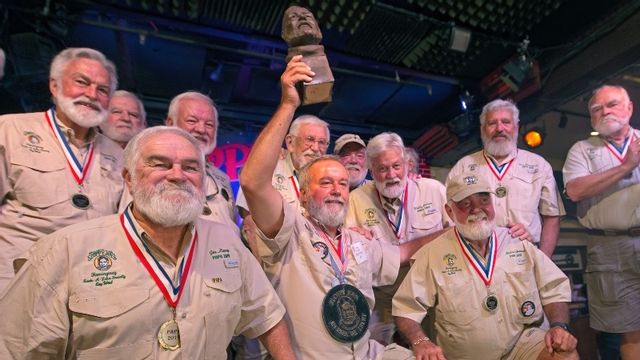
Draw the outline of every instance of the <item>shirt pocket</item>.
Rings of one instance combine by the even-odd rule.
[[[37,157],[32,154],[26,154],[20,151],[12,156],[11,163],[12,167],[10,179],[13,184],[13,189],[15,193],[16,199],[28,207],[43,210],[63,202],[68,201],[70,197],[67,184],[70,180],[67,175],[68,168],[66,164],[60,162],[58,159]]]
[[[424,215],[424,213],[417,213],[412,222],[411,225],[413,231],[416,231],[429,233],[437,227],[442,224],[442,216],[441,212],[436,210],[432,213],[428,215]]]
[[[94,291],[70,295],[69,308],[73,313],[74,340],[78,359],[97,359],[112,358],[143,359],[151,357],[153,349],[153,336],[149,336],[155,331],[145,322],[144,317],[153,313],[153,309],[148,308],[137,311],[130,311],[145,305],[149,298],[149,288],[119,288],[107,291]],[[108,347],[103,347],[107,343],[118,344],[118,346]]]
[[[203,292],[203,296],[211,301],[211,305],[204,317],[206,338],[205,339],[205,359],[215,359],[224,358],[227,346],[231,338],[225,338],[224,335],[229,333],[229,328],[234,332],[240,320],[242,301],[242,292],[240,289],[242,285],[240,266],[233,268],[229,268],[218,266],[215,272],[210,277],[203,279],[205,286]]]
[[[542,175],[539,170],[535,175],[522,170],[519,172],[514,174],[508,190],[511,196],[509,196],[509,208],[518,209],[520,213],[527,213],[530,221],[530,217],[534,214],[538,214],[538,205],[541,189],[537,189],[536,185],[539,181]],[[530,223],[522,224],[526,226]]]

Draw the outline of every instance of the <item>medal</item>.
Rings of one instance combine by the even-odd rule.
[[[171,309],[173,316],[171,320],[167,320],[160,326],[157,337],[160,347],[167,350],[175,350],[181,347],[178,324],[176,320],[176,309],[184,289],[187,285],[187,281],[198,238],[197,233],[194,231],[192,239],[187,248],[178,268],[178,276],[179,282],[176,286],[162,266],[148,249],[145,243],[143,242],[134,225],[130,213],[130,208],[127,208],[120,216],[121,225],[133,250],[140,262],[148,272],[162,294]]]
[[[176,320],[172,319],[163,323],[160,328],[157,336],[159,344],[163,349],[172,351],[177,349],[181,346],[180,342],[180,338],[178,324]]]
[[[203,209],[202,215],[203,214],[205,216],[211,215],[212,214],[212,210],[207,206],[205,205]]]
[[[82,210],[86,209],[90,206],[90,202],[89,198],[85,195],[80,193],[77,193],[72,196],[71,201],[73,206],[77,208]]]
[[[327,294],[323,300],[322,311],[323,322],[327,330],[332,337],[339,342],[348,343],[354,342],[360,339],[364,336],[368,329],[370,314],[370,310],[364,294],[359,290],[353,286],[348,284],[340,284],[332,288]]]
[[[496,187],[495,193],[498,198],[502,198],[507,195],[507,191],[506,187],[502,186],[501,186],[497,188]]]
[[[492,313],[495,312],[498,306],[498,301],[497,297],[493,294],[489,294],[484,300],[483,303],[483,307],[488,311]]]
[[[88,173],[93,158],[94,150],[94,144],[90,143],[88,151],[83,163],[82,164],[73,152],[67,140],[59,126],[55,120],[56,118],[54,108],[50,108],[45,114],[45,119],[52,131],[54,136],[59,144],[67,162],[69,168],[74,178],[81,188]],[[89,198],[83,194],[78,193],[73,195],[71,200],[73,206],[79,209],[85,209],[89,207],[90,203]]]

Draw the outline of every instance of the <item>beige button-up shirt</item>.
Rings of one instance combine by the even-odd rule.
[[[259,336],[279,322],[284,315],[284,308],[256,261],[228,226],[199,219],[195,226],[198,236],[189,274],[176,310],[176,320],[179,327],[181,346],[179,350],[171,351],[160,348],[157,337],[161,325],[173,317],[171,309],[153,279],[134,253],[121,225],[120,215],[112,215],[68,227],[38,241],[29,253],[28,260],[0,300],[0,308],[5,310],[0,335],[0,358],[85,358],[134,359],[148,358],[161,359],[226,359],[226,348],[233,335]],[[176,264],[154,246],[148,246],[169,277],[175,281],[179,275],[179,265],[189,248],[185,245]],[[133,219],[133,223],[139,234],[143,231]],[[190,241],[192,233],[187,233],[185,240]]]
[[[640,168],[636,167],[631,173],[604,191],[590,198],[578,201],[577,216],[581,224],[589,229],[626,230],[630,228],[640,226]],[[576,178],[602,172],[621,164],[621,162],[607,146],[605,141],[599,137],[590,137],[573,145],[569,151],[563,168],[564,184]],[[640,138],[640,131],[632,129],[632,132],[636,139]]]
[[[375,359],[383,350],[383,345],[369,339],[369,333],[355,343],[342,343],[333,339],[325,328],[322,318],[322,301],[334,284],[336,277],[328,255],[324,257],[314,247],[314,243],[323,242],[311,223],[295,207],[284,203],[284,222],[278,234],[271,240],[258,230],[258,246],[264,269],[275,288],[287,311],[287,319],[294,349],[299,359]],[[398,273],[400,258],[398,247],[376,240],[368,241],[357,233],[347,230],[342,230],[348,239],[348,265],[345,275],[347,283],[359,289],[364,294],[371,310],[374,304],[373,286],[386,285],[394,282]],[[356,257],[354,253],[359,247],[364,255]]]
[[[414,255],[411,269],[393,299],[393,315],[408,318],[420,323],[427,313],[435,314],[436,341],[448,359],[499,359],[510,351],[525,328],[543,320],[543,306],[554,302],[571,302],[571,294],[569,280],[563,273],[548,257],[529,242],[511,238],[506,228],[496,228],[497,252],[495,267],[489,288],[477,273],[462,250],[454,231],[450,230],[427,245]],[[498,298],[497,310],[493,314],[482,306],[490,292]]]
[[[1,200],[0,223],[0,293],[14,275],[13,261],[20,256],[37,240],[41,237],[69,225],[117,212],[124,185],[121,174],[122,162],[122,150],[118,144],[96,132],[90,141],[94,144],[93,160],[90,165],[82,186],[78,185],[70,169],[61,147],[45,119],[45,113],[15,114],[0,116],[0,196]],[[86,209],[75,208],[72,203],[72,196],[78,193],[86,194],[90,201],[90,206]],[[70,147],[76,156],[83,160],[87,149],[80,149],[70,142]],[[64,133],[67,137],[69,133],[61,126]]]
[[[516,149],[503,162],[507,168],[501,180],[493,173],[483,150],[464,157],[458,161],[448,174],[448,180],[464,173],[474,173],[486,179],[495,192],[497,188],[503,188],[506,193],[503,197],[498,196],[502,189],[494,196],[494,205],[496,225],[505,227],[511,223],[519,223],[525,226],[532,236],[535,243],[540,241],[542,229],[541,215],[550,216],[562,216],[566,214],[551,167],[545,159],[538,155],[522,149]],[[488,159],[494,159],[487,154]],[[508,161],[513,161],[509,166]]]

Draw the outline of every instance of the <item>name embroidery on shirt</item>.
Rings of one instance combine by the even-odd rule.
[[[222,248],[218,250],[209,250],[209,255],[211,256],[212,260],[229,259],[230,257],[230,253],[229,249],[222,249]]]

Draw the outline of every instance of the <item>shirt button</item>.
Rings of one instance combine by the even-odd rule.
[[[187,315],[186,313],[182,313],[181,316],[182,319],[184,319],[188,316]]]

